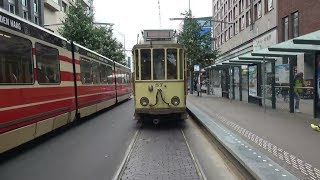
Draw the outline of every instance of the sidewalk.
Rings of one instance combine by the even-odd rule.
[[[320,133],[315,131],[310,128],[310,123],[319,123],[312,116],[302,113],[291,114],[283,110],[275,110],[268,108],[265,113],[264,108],[263,108],[253,104],[222,98],[214,97],[203,94],[203,97],[197,97],[196,94],[188,95],[187,102],[195,106],[200,109],[209,116],[218,121],[230,130],[234,131],[245,140],[287,170],[301,179],[320,179]]]

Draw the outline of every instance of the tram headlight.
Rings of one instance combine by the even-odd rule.
[[[147,106],[149,103],[149,99],[146,97],[142,97],[140,100],[140,104],[143,106]]]
[[[178,106],[180,103],[180,98],[176,96],[174,96],[173,98],[172,96],[171,102],[174,106]]]

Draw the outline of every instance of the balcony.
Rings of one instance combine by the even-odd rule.
[[[61,10],[60,6],[58,2],[58,0],[44,0],[44,6],[48,8],[53,11],[59,11]]]

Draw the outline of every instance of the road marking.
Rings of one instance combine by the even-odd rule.
[[[283,161],[289,165],[291,165],[294,169],[298,170],[303,174],[307,176],[312,179],[316,179],[316,178],[320,179],[320,171],[316,168],[314,168],[311,164],[304,162],[303,161],[292,154],[275,145],[244,128],[238,125],[233,122],[228,120],[218,113],[214,112],[217,119],[219,120],[230,127],[235,131],[246,138],[259,146],[282,161]],[[236,138],[231,135],[231,136],[234,140]],[[251,149],[248,150],[251,151]]]

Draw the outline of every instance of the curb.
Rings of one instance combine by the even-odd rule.
[[[251,173],[254,178],[263,180],[267,180],[271,179],[276,180],[290,180],[297,180],[298,178],[293,175],[272,160],[257,149],[248,143],[239,136],[231,131],[223,125],[217,120],[211,117],[204,112],[199,108],[187,101],[187,108],[192,115],[210,132],[212,136],[213,136],[229,151],[243,166],[246,169]]]

